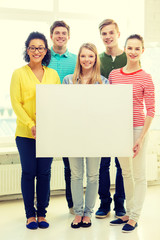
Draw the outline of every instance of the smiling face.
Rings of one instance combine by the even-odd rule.
[[[117,30],[115,24],[109,24],[111,25],[107,25],[102,28],[101,33],[101,37],[103,42],[106,47],[113,47],[118,46],[118,38],[120,37],[120,33]]]
[[[53,42],[53,46],[56,48],[66,48],[67,43],[70,37],[69,36],[67,28],[63,27],[56,27],[53,32],[51,36],[51,38]]]
[[[29,44],[29,46],[27,50],[28,56],[29,54],[30,62],[37,63],[43,62],[42,61],[45,56],[47,52],[47,49],[45,49],[45,44],[43,40],[39,39],[32,39]],[[37,49],[34,51],[32,51],[32,48],[40,48],[43,52],[39,52],[38,49]],[[44,51],[43,50],[44,48]]]
[[[144,51],[144,49],[142,45],[142,42],[138,39],[134,38],[132,39],[128,39],[127,44],[126,42],[125,50],[124,48],[127,57],[127,61],[137,62],[137,61],[139,62],[141,56]]]
[[[92,69],[94,65],[96,60],[96,56],[94,52],[84,47],[82,49],[79,58],[80,56],[80,64],[82,68],[82,70],[90,70]]]

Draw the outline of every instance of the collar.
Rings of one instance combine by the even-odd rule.
[[[69,55],[69,53],[68,48],[65,53],[61,55],[60,54],[55,52],[53,49],[53,46],[51,49],[51,54],[54,56],[61,56],[68,57]]]
[[[124,51],[119,55],[116,55],[115,58],[121,57],[122,55],[126,55]],[[112,56],[107,54],[108,53],[104,52],[104,55],[110,58],[112,58]]]
[[[124,75],[133,75],[142,71],[142,69],[140,69],[134,72],[126,73],[123,71],[123,68],[120,68],[120,72]]]

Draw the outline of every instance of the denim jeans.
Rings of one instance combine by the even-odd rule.
[[[83,210],[83,185],[84,165],[84,158],[69,158],[69,160],[71,171],[71,186],[73,201],[75,214],[78,215],[83,216],[87,216],[91,217],[92,213],[93,213],[93,209],[95,205],[96,198],[98,191],[99,168],[100,165],[100,158],[86,158],[86,171],[87,183],[85,195],[85,205]]]
[[[27,219],[31,217],[41,216],[45,217],[46,215],[46,209],[49,204],[50,192],[50,184],[51,168],[52,158],[36,158],[36,153],[35,140],[33,139],[21,137],[16,137],[16,142],[20,157],[21,165],[22,169],[21,186],[25,209]],[[35,184],[35,178],[36,180],[36,190],[37,204],[37,208],[36,210],[34,206]]]
[[[66,198],[68,205],[69,208],[72,208],[73,206],[72,196],[71,189],[71,172],[70,168],[69,159],[65,157],[64,159],[63,157],[64,167],[65,182],[66,186]]]
[[[110,171],[110,166],[111,158],[109,157],[104,157],[102,158],[101,159],[100,169],[99,184],[99,188],[98,192],[100,197],[100,200],[106,203],[108,202],[110,203],[111,201],[109,200],[112,200],[110,192],[110,174],[109,169]],[[114,200],[117,201],[119,200],[117,199],[125,199],[125,195],[123,182],[122,171],[119,162],[117,158],[115,158],[115,165],[117,169],[116,177],[115,188]]]

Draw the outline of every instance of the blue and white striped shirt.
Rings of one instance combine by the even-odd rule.
[[[72,78],[73,80],[73,74],[72,74],[65,76],[65,78],[63,80],[63,84],[73,84]],[[101,75],[102,84],[109,84],[109,83],[108,79]],[[97,85],[99,82],[96,82]]]

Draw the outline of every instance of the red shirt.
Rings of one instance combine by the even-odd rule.
[[[155,100],[154,85],[152,81],[151,75],[146,73],[145,71],[141,69],[135,72],[129,73],[125,73],[123,72],[123,68],[119,69],[116,69],[111,72],[109,76],[109,80],[110,84],[132,84],[133,86],[133,127],[142,126],[144,125],[145,116],[144,109],[144,105],[146,109],[146,115],[149,116],[154,117],[155,111]]]

